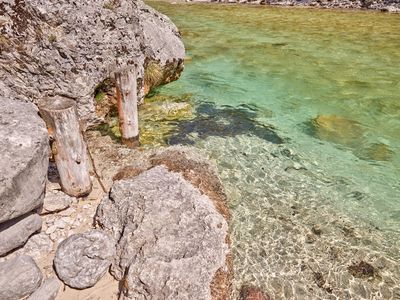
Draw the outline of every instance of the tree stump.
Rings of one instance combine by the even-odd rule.
[[[123,143],[129,147],[133,148],[139,145],[139,136],[138,113],[138,105],[137,86],[136,69],[133,67],[129,67],[115,72],[115,77],[117,89],[117,101],[119,117],[119,125]]]
[[[42,117],[45,121],[50,135],[54,140],[52,150],[60,177],[62,190],[68,195],[76,197],[87,195],[91,192],[92,186],[89,173],[87,151],[86,145],[81,132],[75,103],[73,100],[63,97],[55,97],[42,100],[39,104],[39,109]]]

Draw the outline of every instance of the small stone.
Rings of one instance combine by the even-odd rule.
[[[51,192],[46,193],[46,195],[44,199],[43,209],[45,213],[49,213],[61,211],[68,208],[71,205],[73,196],[71,197],[61,192],[55,191]]]
[[[32,234],[40,230],[42,225],[42,221],[39,215],[35,214],[33,214],[26,216],[22,216],[10,221],[0,224],[0,256],[5,254],[23,245],[28,239]]]
[[[61,283],[57,278],[53,277],[44,281],[44,282],[40,287],[40,288],[33,293],[27,300],[54,300],[56,297],[61,286]]]
[[[52,232],[54,233],[50,234],[50,238],[54,243],[59,237],[59,236],[57,232]]]
[[[315,242],[315,236],[311,234],[307,234],[305,238],[305,242],[310,244]]]
[[[55,182],[47,181],[46,186],[46,190],[50,191],[54,191],[52,192],[57,193],[60,189],[61,191],[61,187],[59,183],[57,182]]]
[[[58,226],[53,225],[51,226],[46,230],[46,234],[49,235],[50,235],[56,231],[57,227]]]
[[[0,299],[11,300],[18,300],[31,294],[40,286],[43,275],[32,258],[25,255],[21,255],[0,263]]]
[[[320,226],[318,225],[314,225],[311,230],[315,235],[320,236],[322,234],[322,230]]]
[[[58,276],[63,282],[71,287],[81,289],[87,288],[96,284],[107,271],[111,264],[111,260],[115,254],[115,246],[113,238],[104,232],[99,230],[92,230],[85,233],[72,235],[61,243],[58,247],[54,261],[54,265]]]
[[[75,211],[75,209],[70,207],[71,208],[69,208],[58,213],[58,215],[67,217],[72,215]]]
[[[49,237],[49,236],[43,233],[41,233],[32,236],[25,245],[23,249],[23,253],[24,253],[33,257],[33,258],[37,258],[42,257],[47,255],[52,251],[53,247],[53,243]]]
[[[54,222],[54,226],[60,229],[64,229],[66,227],[67,223],[62,219],[59,219]]]

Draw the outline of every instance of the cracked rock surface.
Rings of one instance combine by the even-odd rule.
[[[92,230],[87,232],[70,236],[59,245],[55,255],[54,264],[58,277],[66,284],[73,288],[82,289],[90,287],[96,284],[105,274],[111,264],[111,260],[115,254],[115,248],[114,241],[111,236],[104,232],[99,230]]]
[[[110,195],[103,200],[98,209],[97,221],[103,229],[111,233],[117,242],[117,252],[111,268],[112,273],[118,280],[123,281],[121,299],[212,299],[211,290],[211,285],[217,271],[226,267],[226,256],[228,252],[228,246],[226,240],[228,226],[223,216],[217,212],[211,200],[183,178],[181,174],[168,171],[165,166],[157,166],[133,178],[120,180],[114,183]]]
[[[159,65],[161,74],[158,83],[166,83],[177,78],[182,70],[185,51],[178,30],[169,19],[138,0],[131,1],[127,0],[61,0],[57,1],[45,0],[9,0],[0,2],[0,94],[10,98],[36,102],[45,96],[61,95],[74,99],[78,104],[78,112],[80,117],[92,123],[96,121],[94,105],[94,89],[104,80],[111,77],[116,68],[132,65],[138,66],[139,99],[144,95],[144,71],[143,66],[150,62],[155,62]]]
[[[48,159],[49,147],[47,130],[43,121],[38,115],[36,107],[32,104],[14,100],[0,96],[0,197],[0,223],[13,219],[31,211],[38,207],[42,204],[46,180],[48,165]]]

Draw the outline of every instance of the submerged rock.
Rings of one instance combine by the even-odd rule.
[[[40,286],[43,275],[32,258],[24,255],[23,256],[19,256],[0,263],[0,299],[9,300],[18,300],[31,294]]]
[[[14,100],[14,99],[0,97],[0,168],[0,223],[23,215],[33,210],[42,204],[46,180],[46,176],[48,167],[48,159],[49,147],[47,130],[44,123],[38,115],[37,110],[33,104]]]
[[[105,274],[111,264],[111,260],[115,254],[115,248],[114,241],[111,236],[100,230],[93,230],[85,233],[72,235],[61,243],[58,248],[54,260],[54,266],[58,276],[63,282],[71,287],[81,289],[87,288],[96,284]]]
[[[22,216],[4,223],[0,224],[0,256],[1,256],[23,245],[29,238],[33,234],[41,229],[42,225],[42,220],[38,214],[32,214],[27,216]]]
[[[320,139],[339,144],[350,147],[358,147],[362,143],[363,131],[359,123],[355,121],[344,118],[339,116],[333,115],[320,115],[312,121],[316,137]]]
[[[363,149],[361,149],[358,154],[359,157],[365,159],[369,160],[382,161],[387,161],[391,160],[394,154],[394,152],[388,145],[381,143],[375,143]]]
[[[218,213],[209,197],[202,194],[179,174],[170,172],[163,166],[157,166],[133,178],[123,179],[115,182],[108,198],[104,199],[98,209],[96,219],[103,229],[111,233],[118,242],[116,256],[111,268],[112,274],[122,282],[122,299],[226,299],[228,287],[218,291],[211,286],[228,283],[224,278],[229,269],[226,257],[228,253],[227,234],[228,227],[225,219]]]
[[[349,272],[355,277],[360,278],[366,278],[373,277],[375,274],[376,276],[376,271],[374,267],[368,263],[364,261],[360,261],[358,264],[354,264],[348,267]]]

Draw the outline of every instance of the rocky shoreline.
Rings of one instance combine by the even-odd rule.
[[[346,295],[378,293],[377,284],[362,282],[396,274],[395,263],[385,258],[374,258],[371,264],[359,258],[340,279],[326,277],[329,271],[316,268],[317,264],[300,263],[295,266],[306,272],[308,291],[298,284],[294,286],[287,278],[268,278],[264,286],[247,285],[244,275],[234,284],[233,273],[249,267],[247,263],[234,268],[232,251],[241,259],[252,259],[271,254],[269,266],[280,267],[282,258],[291,259],[269,235],[260,237],[269,246],[258,253],[251,253],[256,249],[233,250],[231,243],[231,212],[228,207],[228,198],[216,167],[210,156],[192,147],[129,148],[121,143],[121,133],[118,127],[116,85],[112,78],[118,70],[135,67],[138,102],[142,102],[151,88],[178,79],[183,69],[185,50],[178,30],[170,20],[140,1],[116,0],[75,1],[61,0],[56,3],[46,0],[10,0],[0,4],[0,143],[0,299],[8,300],[130,299],[212,299],[271,300],[260,288],[277,298],[307,295],[316,283],[321,295],[336,293],[339,289],[338,281],[349,280],[349,274],[354,277],[352,288]],[[54,158],[63,151],[54,147],[54,137],[40,116],[37,105],[40,100],[63,96],[76,104],[77,111],[87,150],[91,190],[83,196],[74,197],[65,192]],[[307,210],[293,200],[293,205],[283,213],[266,208],[268,220],[260,219],[258,224],[282,228],[273,233],[278,237],[292,237],[295,242],[289,241],[285,248],[301,249],[303,241],[312,249],[312,245],[332,244],[333,265],[342,267],[352,253],[347,250],[340,259],[335,242],[328,239],[330,230],[342,230],[346,238],[354,236],[354,230],[340,224],[336,227],[319,225],[314,219],[306,226],[295,216],[310,217]],[[143,120],[191,119],[193,115],[191,104],[183,101],[161,103],[163,98],[154,103],[142,106]],[[379,2],[280,2],[250,2],[256,4],[359,8],[371,8],[392,11],[398,10],[399,3]],[[168,129],[160,125],[144,134],[143,140],[152,139],[149,144],[157,144]],[[281,161],[276,159],[275,164],[286,172],[304,170],[299,164],[281,166]],[[398,289],[384,285],[378,291],[383,295],[398,295]],[[262,153],[273,158],[291,155],[290,150],[277,148],[278,154]],[[245,149],[236,155],[252,156],[255,162],[259,155]],[[229,177],[233,178],[246,168],[239,165]],[[251,185],[257,175],[237,184]],[[73,159],[78,166],[82,161],[79,155]],[[243,236],[253,234],[245,226]],[[273,204],[284,208],[282,199]],[[302,231],[294,231],[297,221]],[[233,153],[222,153],[227,159]],[[272,193],[271,198],[280,196]]]
[[[372,10],[376,10],[384,12],[395,13],[400,13],[400,2],[396,0],[371,0],[373,1],[365,0],[297,0],[188,0],[184,2],[197,3],[210,3],[233,4],[243,4],[262,5],[273,6],[294,7],[292,6],[301,7],[310,7],[326,9],[343,9]],[[177,2],[172,0],[168,2],[176,3]]]

